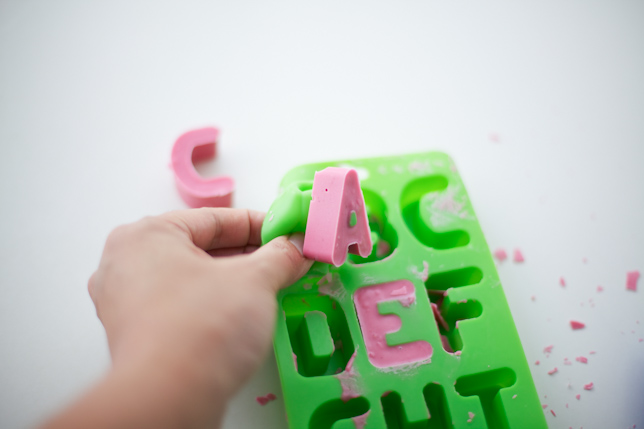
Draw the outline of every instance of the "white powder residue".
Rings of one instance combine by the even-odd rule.
[[[430,214],[430,221],[433,226],[440,227],[446,226],[456,221],[463,220],[475,220],[474,215],[468,207],[468,200],[466,195],[459,184],[448,187],[444,192],[436,192],[430,193],[422,198],[422,208]]]

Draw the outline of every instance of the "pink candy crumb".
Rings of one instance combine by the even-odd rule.
[[[267,403],[275,400],[276,398],[276,396],[272,393],[270,393],[265,396],[258,396],[256,399],[256,400],[259,404],[263,406],[267,404]]]
[[[588,390],[588,391],[593,389],[594,385],[594,384],[595,383],[591,382],[585,385],[584,386],[584,390]]]
[[[555,414],[554,410],[551,409],[550,411],[555,418],[556,416],[556,412]]]
[[[505,250],[501,248],[500,248],[495,251],[494,252],[494,257],[500,262],[502,262],[506,260],[507,258],[507,254]]]
[[[565,287],[566,286],[566,282],[564,278],[565,277],[560,277],[559,282],[559,283],[561,287]]]
[[[581,329],[585,327],[585,324],[581,322],[572,320],[570,321],[570,325],[573,330],[577,330]]]
[[[516,248],[518,249],[514,249],[513,258],[514,262],[521,263],[525,261],[525,259],[520,249]]]
[[[582,363],[586,364],[588,361],[589,360],[585,357],[583,356],[579,356],[575,358],[576,361]]]
[[[640,276],[640,272],[636,270],[634,271],[627,272],[627,276],[626,289],[629,290],[633,291],[637,291],[637,283]]]
[[[577,400],[580,400],[581,395],[579,394],[578,394],[575,396]]]
[[[551,375],[552,375],[558,372],[557,366],[556,368],[555,366],[552,370],[548,371],[548,374]]]

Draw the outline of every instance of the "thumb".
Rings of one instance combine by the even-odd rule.
[[[305,258],[302,253],[304,237],[303,233],[296,233],[289,236],[277,237],[248,256],[261,282],[265,284],[275,292],[290,285],[302,277],[310,268],[314,261]]]

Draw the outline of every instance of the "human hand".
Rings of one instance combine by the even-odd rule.
[[[279,237],[259,249],[261,227],[264,215],[253,211],[217,208],[205,208],[194,210],[176,211],[116,228],[108,237],[99,267],[89,281],[89,292],[105,329],[113,362],[113,380],[107,377],[107,397],[126,402],[121,396],[130,394],[140,409],[149,405],[150,412],[165,415],[164,420],[155,415],[156,427],[171,427],[172,408],[179,405],[181,417],[175,424],[185,427],[219,422],[227,401],[260,365],[270,346],[276,313],[275,293],[303,276],[313,263],[301,255],[303,236]],[[139,422],[152,427],[150,417]],[[105,401],[105,392],[97,397]]]

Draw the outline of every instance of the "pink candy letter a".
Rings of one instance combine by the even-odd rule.
[[[357,254],[363,257],[368,257],[372,250],[372,244],[364,199],[360,186],[357,173],[354,169],[330,167],[315,174],[312,192],[312,200],[310,206],[303,248],[303,253],[307,258],[328,263],[339,266],[345,262],[347,255],[347,248],[350,253]]]

